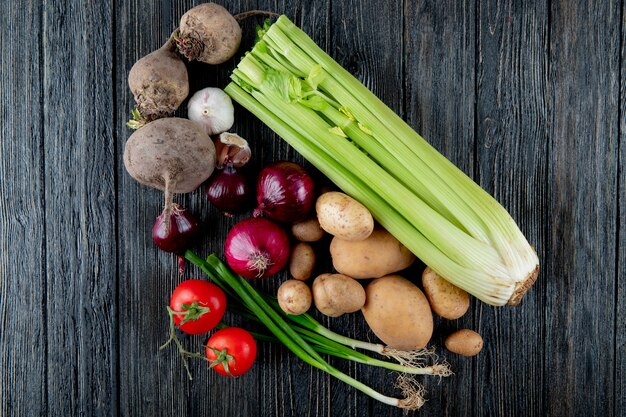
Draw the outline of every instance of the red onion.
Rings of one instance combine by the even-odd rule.
[[[250,199],[251,193],[250,187],[246,177],[237,170],[232,163],[228,163],[223,170],[215,172],[209,181],[205,189],[205,194],[211,203],[226,215],[230,216],[234,213],[245,209]]]
[[[274,220],[284,222],[294,222],[305,219],[312,208],[315,200],[313,180],[303,167],[293,162],[281,161],[266,166],[259,174],[256,187],[258,207],[254,211],[255,218],[263,214]]]
[[[284,267],[288,261],[290,252],[289,239],[286,233],[280,226],[265,218],[248,218],[236,224],[230,231],[226,239],[225,248],[225,256],[228,264],[238,274],[246,278],[266,278],[276,273]]]
[[[185,209],[173,203],[170,210],[164,210],[157,218],[152,230],[152,236],[155,243],[161,250],[179,254],[185,251],[193,238],[199,233],[199,221]]]

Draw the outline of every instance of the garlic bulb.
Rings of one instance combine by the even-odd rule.
[[[198,91],[191,97],[188,103],[188,118],[203,127],[207,134],[212,135],[218,134],[226,131],[231,128],[234,122],[234,108],[231,99],[222,89],[209,87]]]

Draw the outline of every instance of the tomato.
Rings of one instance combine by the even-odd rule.
[[[252,366],[256,358],[256,353],[257,349],[255,340],[250,333],[243,329],[236,327],[230,327],[218,331],[209,338],[206,349],[206,355],[213,369],[220,374],[224,376],[240,376],[249,370]]]
[[[200,334],[205,333],[213,329],[221,320],[224,314],[226,307],[226,297],[224,292],[214,284],[204,280],[194,279],[185,280],[175,288],[170,299],[170,308],[173,312],[174,323],[184,332],[190,334]],[[185,314],[175,314],[178,312],[185,312]]]

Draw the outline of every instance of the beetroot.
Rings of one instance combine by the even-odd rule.
[[[219,64],[225,62],[233,56],[239,47],[241,40],[241,28],[233,16],[223,7],[214,3],[203,3],[187,11],[181,18],[178,31],[175,35],[178,51],[189,60],[196,60],[210,64]]]
[[[135,63],[129,72],[128,83],[136,102],[136,108],[139,114],[135,118],[139,123],[130,122],[128,126],[137,128],[150,121],[169,116],[179,107],[189,94],[189,84],[186,66],[177,54],[175,43],[172,36],[161,48],[145,56]]]

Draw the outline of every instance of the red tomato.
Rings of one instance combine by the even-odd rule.
[[[255,360],[257,347],[254,339],[250,333],[243,329],[235,327],[230,327],[218,331],[211,336],[207,342],[206,355],[213,369],[220,374],[224,376],[240,376],[249,370],[252,366]]]
[[[224,314],[226,307],[226,297],[223,291],[215,285],[205,280],[193,279],[189,279],[178,285],[173,292],[170,301],[170,308],[175,312],[186,312],[186,314],[174,314],[174,323],[184,332],[190,334],[200,334],[205,333],[213,329],[221,320]]]

